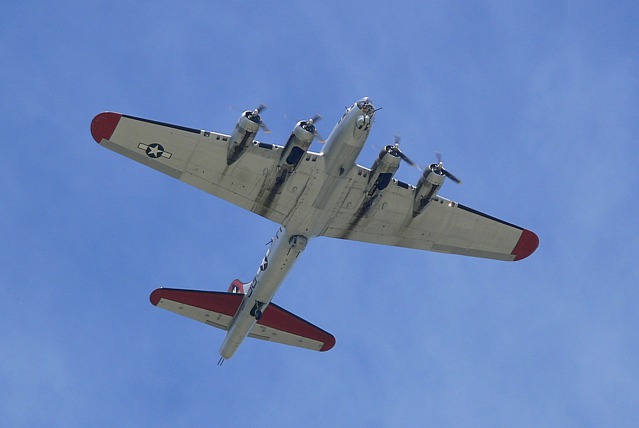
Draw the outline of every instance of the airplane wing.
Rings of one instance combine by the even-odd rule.
[[[236,293],[159,288],[151,293],[150,298],[152,304],[170,311],[227,331],[245,295]],[[256,322],[249,334],[250,337],[303,348],[320,351],[327,351],[335,345],[335,338],[330,334],[273,303],[269,303],[260,320]]]
[[[298,202],[301,192],[282,192],[276,195],[267,191],[267,182],[272,176],[283,147],[254,141],[240,159],[231,165],[227,165],[227,153],[228,135],[158,122],[117,113],[106,112],[97,115],[92,121],[91,132],[97,142],[109,149],[278,223],[282,224]],[[394,179],[386,189],[378,202],[362,215],[358,210],[365,191],[369,169],[357,165],[348,176],[350,189],[341,206],[336,209],[322,234],[326,236],[375,243],[503,260],[520,260],[531,254],[538,247],[538,237],[532,232],[457,203],[438,196],[417,216],[413,218],[412,209],[415,188]],[[291,179],[289,188],[302,189],[308,180],[310,167],[300,167]],[[315,161],[317,157],[311,154],[308,158]]]
[[[359,210],[367,182],[366,176],[368,169],[357,165],[352,174],[351,188],[341,207],[329,223],[322,234],[330,237],[469,256],[509,261],[520,260],[532,254],[539,244],[538,236],[530,231],[439,196],[435,197],[420,215],[413,216],[414,187],[393,179],[380,198],[370,209],[362,214]]]
[[[247,147],[247,151],[237,162],[227,166],[227,143],[229,135],[184,127],[111,112],[105,112],[97,115],[92,121],[91,130],[94,139],[103,146],[143,164],[276,222],[281,224],[296,202],[285,195],[274,201],[263,195],[264,183],[268,175],[277,163],[282,147],[255,141]]]

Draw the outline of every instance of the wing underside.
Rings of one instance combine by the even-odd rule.
[[[377,202],[367,210],[361,210],[361,201],[365,192],[367,169],[358,166],[359,170],[352,175],[351,188],[344,202],[321,234],[331,237],[447,253],[509,261],[520,260],[534,252],[539,243],[537,235],[525,229],[439,196],[432,200],[421,214],[413,215],[413,203],[415,195],[415,188],[394,179]]]
[[[294,196],[285,195],[277,198],[264,196],[264,192],[281,153],[282,147],[253,141],[239,160],[231,165],[227,165],[227,152],[229,135],[184,127],[106,111],[96,116],[90,126],[94,139],[104,147],[138,162],[276,222],[281,224],[296,202]]]
[[[303,202],[305,189],[316,192],[320,186],[309,185],[309,177],[320,165],[317,154],[308,153],[287,183],[285,190],[273,186],[275,172],[282,147],[253,141],[237,162],[227,165],[228,135],[168,124],[116,113],[97,114],[90,127],[94,139],[107,148],[285,226],[292,212],[301,207],[300,212],[306,212],[308,218],[321,218],[321,214],[313,213],[315,207]],[[539,242],[537,235],[530,231],[439,196],[433,199],[419,215],[413,215],[414,187],[394,179],[376,202],[367,210],[360,209],[368,183],[369,169],[357,165],[347,177],[348,187],[336,207],[330,207],[330,218],[318,230],[320,235],[345,239],[447,253],[510,261],[523,259],[535,251]],[[309,198],[319,197],[315,192]]]

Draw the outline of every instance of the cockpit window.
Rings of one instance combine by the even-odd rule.
[[[365,114],[369,116],[373,114],[375,110],[371,100],[367,97],[365,97],[357,102],[357,107]]]

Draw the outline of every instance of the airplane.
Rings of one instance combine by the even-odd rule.
[[[446,178],[461,184],[457,177],[445,169],[441,160],[426,167],[415,186],[393,178],[402,161],[415,165],[399,148],[399,141],[385,146],[370,168],[358,165],[356,161],[370,133],[377,111],[370,98],[364,97],[347,108],[326,140],[320,153],[309,150],[314,140],[319,138],[316,126],[319,116],[297,122],[284,146],[265,143],[255,139],[259,130],[269,131],[260,116],[266,106],[242,112],[231,135],[175,125],[114,112],[104,112],[95,116],[90,127],[93,138],[104,147],[266,218],[280,224],[253,279],[247,283],[234,279],[226,292],[159,288],[151,293],[150,300],[153,305],[227,331],[221,347],[219,364],[232,357],[246,336],[318,351],[327,351],[335,345],[335,336],[271,302],[273,297],[298,258],[313,238],[322,236],[506,261],[518,261],[530,256],[539,246],[539,238],[534,232],[488,215],[438,195]]]

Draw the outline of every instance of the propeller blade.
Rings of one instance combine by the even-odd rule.
[[[413,161],[406,155],[403,152],[399,151],[400,158],[411,166],[417,166],[417,164]]]
[[[414,166],[421,170],[421,168],[405,154],[399,149],[399,144],[401,140],[401,137],[397,135],[394,135],[394,144],[395,144],[391,149],[394,153],[398,155],[401,159],[411,166]]]
[[[447,177],[453,181],[458,184],[462,184],[462,181],[451,173],[444,169],[443,172],[445,175]]]
[[[320,143],[324,143],[325,141],[321,136],[317,130],[316,126],[315,125],[316,122],[322,119],[322,115],[316,114],[311,118],[307,120],[306,120],[304,127],[307,131],[312,132],[315,137]]]
[[[259,125],[262,129],[264,133],[270,133],[271,131],[260,118],[260,122]]]
[[[262,130],[266,133],[270,133],[271,131],[266,125],[262,119],[260,115],[260,113],[266,109],[268,105],[262,104],[260,104],[257,108],[253,110],[252,115],[252,116],[257,118],[259,120],[258,124]]]
[[[438,164],[437,162],[435,169],[436,168],[439,172],[441,174],[442,174],[453,181],[458,184],[462,184],[462,181],[454,175],[445,169],[443,163],[442,159],[442,155],[439,151],[435,153]]]

